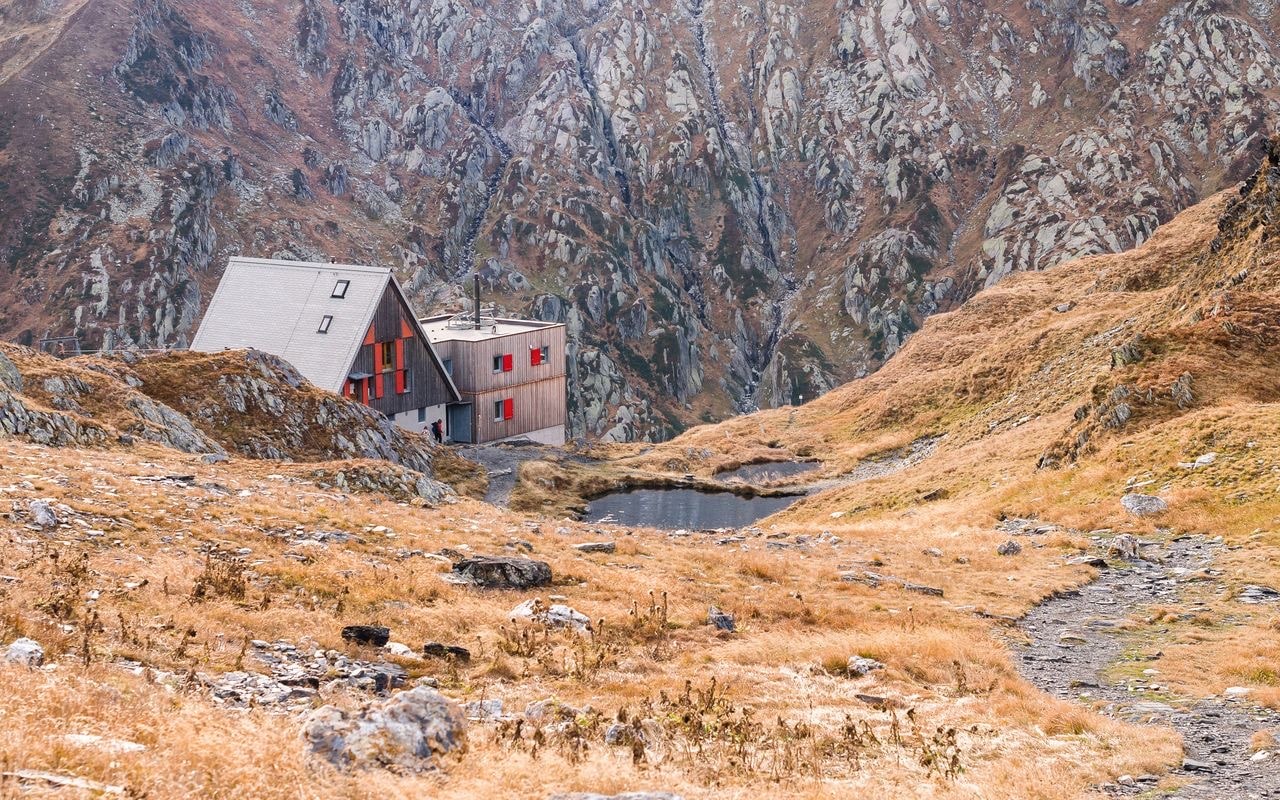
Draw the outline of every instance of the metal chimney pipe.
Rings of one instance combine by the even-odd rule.
[[[480,277],[478,272],[473,275],[474,281],[474,330],[481,330],[481,306],[480,283]]]

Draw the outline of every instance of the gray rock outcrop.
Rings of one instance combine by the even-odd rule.
[[[31,639],[23,637],[12,642],[5,651],[5,661],[33,668],[43,666],[45,655],[43,647],[37,642]]]
[[[548,585],[552,579],[551,567],[545,562],[526,558],[477,556],[460,560],[453,567],[452,574],[462,581],[484,588],[509,589],[527,589]]]
[[[456,704],[430,687],[421,686],[394,695],[357,712],[348,712],[329,705],[319,708],[308,716],[303,725],[303,736],[313,752],[341,768],[392,767],[409,771],[421,771],[436,768],[442,755],[464,749],[466,740],[466,724],[464,716]]]
[[[1121,504],[1127,512],[1140,517],[1150,516],[1162,513],[1168,509],[1168,505],[1166,501],[1156,496],[1137,493],[1127,493],[1121,499]]]

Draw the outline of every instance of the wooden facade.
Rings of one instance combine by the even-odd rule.
[[[390,417],[425,407],[436,406],[452,396],[441,369],[433,359],[427,343],[420,334],[409,307],[393,281],[389,281],[374,313],[373,318],[350,369],[350,375],[344,387],[344,394],[350,398],[364,403]]]
[[[444,363],[465,403],[471,403],[471,442],[484,443],[547,430],[557,431],[561,441],[566,417],[566,338],[564,325],[500,319],[495,332],[462,330],[456,332],[427,326],[436,351]]]

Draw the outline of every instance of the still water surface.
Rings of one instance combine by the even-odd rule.
[[[692,489],[641,489],[612,493],[590,501],[585,517],[586,522],[602,522],[667,529],[701,529],[734,528],[749,525],[794,503],[800,496],[764,497],[742,497],[729,492],[704,492]]]

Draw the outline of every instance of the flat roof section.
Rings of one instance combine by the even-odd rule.
[[[484,318],[484,325],[478,330],[471,326],[461,326],[449,323],[459,315],[453,314],[443,314],[419,319],[420,326],[432,342],[449,341],[481,341],[529,332],[535,330],[563,327],[563,323],[505,318]]]

